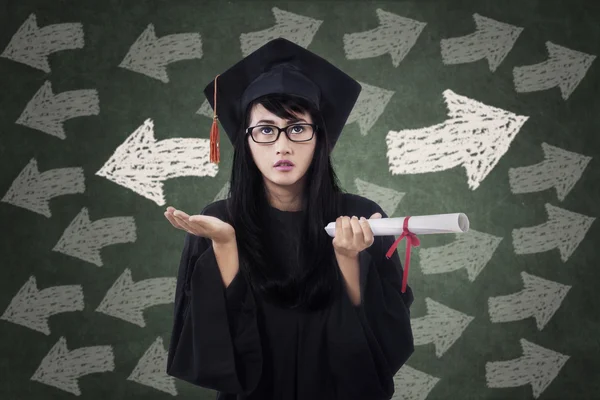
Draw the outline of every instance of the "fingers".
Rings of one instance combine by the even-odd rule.
[[[364,249],[365,247],[370,247],[374,242],[374,235],[366,219],[359,220],[356,216],[351,217],[345,216],[341,216],[336,219],[336,237],[338,237],[337,243],[341,244],[343,243],[350,247],[357,249]]]

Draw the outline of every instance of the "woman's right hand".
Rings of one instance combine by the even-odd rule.
[[[194,235],[211,239],[215,243],[221,244],[228,243],[235,240],[235,229],[229,224],[216,217],[204,215],[194,215],[190,216],[184,212],[173,207],[167,207],[167,211],[164,213],[166,217],[173,226]]]

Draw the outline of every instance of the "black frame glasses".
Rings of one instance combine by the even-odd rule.
[[[291,124],[283,128],[279,128],[278,126],[265,124],[253,126],[246,128],[246,134],[250,136],[255,143],[263,144],[274,143],[279,139],[281,132],[285,132],[288,139],[293,142],[307,142],[313,139],[315,134],[318,129],[318,125],[314,124],[306,123],[294,123],[296,124]],[[278,130],[276,137],[273,141],[265,142],[259,142],[255,140],[251,133],[253,128],[257,128],[258,127],[267,127],[275,129],[273,130]],[[288,129],[295,126],[311,126],[313,130],[312,135],[310,139],[302,140],[296,140],[291,138],[287,131]]]

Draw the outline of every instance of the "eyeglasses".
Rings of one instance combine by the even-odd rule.
[[[277,141],[282,131],[286,133],[288,139],[294,142],[304,142],[312,140],[313,137],[318,128],[317,124],[293,124],[280,129],[278,126],[268,125],[259,125],[247,128],[245,133],[250,135],[255,142],[260,143],[271,143]]]

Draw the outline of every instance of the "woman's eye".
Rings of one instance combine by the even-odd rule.
[[[264,134],[268,134],[272,132],[269,132],[273,129],[267,127],[266,128],[262,128],[261,131]]]
[[[292,132],[295,133],[301,133],[303,129],[303,127],[301,126],[296,126],[292,127]]]

